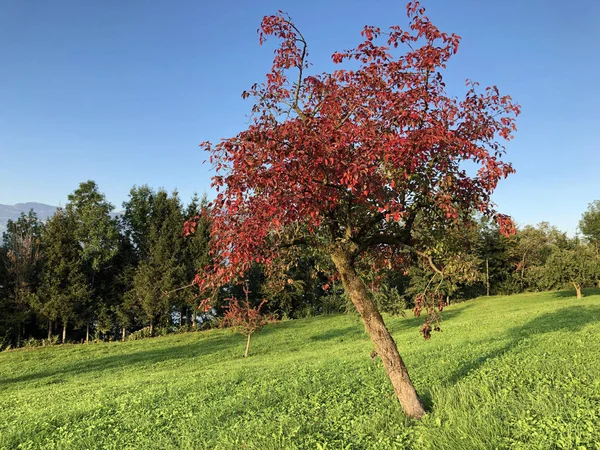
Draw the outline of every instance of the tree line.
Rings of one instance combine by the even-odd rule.
[[[209,264],[210,214],[200,214],[210,208],[207,199],[195,195],[187,205],[183,204],[177,192],[170,193],[145,186],[133,186],[119,215],[93,181],[86,181],[69,195],[67,204],[44,222],[32,211],[7,224],[0,249],[0,347],[23,346],[27,339],[47,343],[97,339],[112,340],[150,336],[175,330],[196,328],[225,313],[226,299],[249,297],[250,304],[256,305],[266,299],[265,312],[280,318],[298,318],[321,314],[351,311],[351,304],[328,259],[314,250],[299,249],[295,255],[295,263],[287,269],[285,284],[271,284],[262,266],[258,263],[245,274],[246,286],[226,285],[219,290],[215,308],[208,314],[198,308],[202,297],[190,284],[199,269]],[[571,287],[581,296],[583,287],[596,285],[600,279],[600,201],[595,201],[582,216],[579,227],[581,235],[572,238],[547,222],[520,228],[511,237],[501,234],[498,226],[487,220],[475,218],[457,230],[445,230],[429,247],[432,266],[423,258],[408,262],[404,271],[364,268],[362,274],[369,283],[375,302],[381,311],[397,315],[408,308],[418,308],[419,295],[428,290],[436,292],[446,304],[483,295],[502,295]],[[181,234],[184,221],[197,216],[196,232],[188,236]],[[444,267],[443,273],[435,272],[434,267]]]
[[[92,180],[81,184],[68,198],[68,203],[44,223],[31,211],[8,223],[2,239],[0,273],[0,346],[20,346],[25,337],[46,338],[49,342],[59,340],[89,341],[92,337],[106,339],[125,338],[126,334],[141,329],[152,335],[157,327],[164,327],[176,322],[181,326],[187,323],[196,323],[194,298],[188,291],[176,289],[189,283],[197,268],[205,264],[208,256],[208,228],[204,222],[193,237],[181,237],[181,229],[185,218],[197,214],[208,202],[195,196],[185,208],[177,192],[169,193],[162,189],[156,191],[147,186],[132,187],[122,214],[117,214]]]

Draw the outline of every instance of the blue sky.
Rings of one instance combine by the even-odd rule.
[[[63,206],[68,195],[84,180],[94,179],[111,202],[119,207],[133,184],[178,189],[186,202],[194,191],[210,193],[210,167],[197,144],[230,136],[244,128],[251,103],[240,98],[241,92],[262,79],[270,66],[272,46],[259,47],[256,30],[263,15],[282,9],[288,12],[307,38],[314,70],[325,71],[331,69],[330,54],[360,42],[359,30],[365,25],[405,25],[404,1],[223,1],[219,2],[142,0],[89,2],[77,0],[2,2],[0,21],[0,204],[34,201]],[[596,83],[599,78],[600,3],[595,0],[423,0],[428,15],[442,30],[462,35],[462,45],[445,75],[450,92],[462,94],[465,77],[496,86],[523,105],[516,137],[506,148],[517,173],[501,183],[494,196],[500,210],[511,215],[522,225],[546,220],[571,234],[588,203],[600,198],[599,91]]]

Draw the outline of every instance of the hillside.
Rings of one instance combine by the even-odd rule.
[[[0,353],[0,448],[94,449],[208,448],[289,449],[387,449],[394,448],[471,449],[498,448],[543,449],[600,448],[600,295],[594,294],[577,301],[570,291],[478,299],[446,308],[442,332],[424,342],[418,331],[419,318],[387,318],[414,381],[430,412],[420,424],[409,421],[402,414],[379,361],[368,357],[373,347],[356,315],[325,316],[270,325],[252,340],[251,357],[243,360],[244,338],[223,330],[175,335],[141,341],[19,350]]]

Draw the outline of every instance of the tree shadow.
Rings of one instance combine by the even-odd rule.
[[[576,292],[573,288],[568,290],[564,290],[558,291],[552,293],[552,298],[576,298]],[[583,288],[582,291],[583,297],[594,295],[600,295],[600,289],[596,288]]]
[[[425,316],[415,317],[411,311],[407,312],[407,316],[399,320],[385,320],[388,329],[392,334],[403,331],[407,329],[413,328],[418,330],[425,321]],[[441,314],[442,320],[440,324],[443,329],[444,322],[449,321],[457,317],[467,310],[473,307],[474,303],[473,302],[461,304],[461,308],[444,309]]]
[[[73,360],[66,364],[62,364],[51,369],[26,374],[14,377],[0,378],[0,391],[12,384],[34,381],[48,384],[61,381],[52,378],[63,377],[71,377],[110,370],[115,370],[137,366],[143,367],[174,360],[188,359],[201,356],[203,357],[227,350],[231,343],[231,338],[227,336],[200,338],[184,345],[170,346],[151,350],[137,351],[133,348],[128,352],[100,358],[90,356],[90,360]],[[45,381],[46,377],[51,379]]]
[[[347,327],[331,329],[326,331],[322,333],[312,335],[309,339],[313,341],[328,341],[336,339],[341,340],[347,338],[353,338],[361,336],[363,332],[362,328],[352,325]]]
[[[471,373],[477,370],[490,360],[501,357],[515,348],[526,338],[534,336],[553,332],[564,331],[574,332],[579,331],[589,324],[600,321],[600,306],[574,306],[563,308],[554,312],[544,314],[521,325],[508,329],[502,334],[498,336],[499,341],[508,338],[508,342],[501,347],[486,353],[476,358],[466,362],[458,369],[448,377],[448,381],[453,384],[457,382]]]

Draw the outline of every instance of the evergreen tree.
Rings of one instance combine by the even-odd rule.
[[[514,237],[508,237],[502,234],[498,225],[486,220],[481,220],[479,227],[479,241],[477,247],[477,252],[481,262],[481,270],[485,292],[492,295],[503,294],[510,294],[518,292],[523,288],[514,280],[513,274],[516,266],[514,251],[516,240]]]
[[[178,302],[179,292],[169,295],[170,292],[186,284],[186,268],[182,262],[184,249],[184,241],[181,235],[183,221],[182,207],[176,191],[170,197],[165,190],[159,190],[153,197],[152,212],[147,242],[147,257],[141,260],[134,277],[133,288],[133,294],[150,328],[150,333],[153,333],[156,324],[164,326],[172,322],[172,306]]]
[[[58,320],[62,321],[62,343],[66,342],[67,325],[80,322],[82,317],[86,315],[92,298],[92,293],[86,276],[83,255],[83,249],[76,237],[76,220],[69,211],[59,210],[48,220],[42,236],[44,259],[42,281],[39,295],[38,312],[50,322],[48,333],[50,336],[52,330],[51,323]]]
[[[130,190],[128,201],[123,203],[124,213],[122,219],[123,227],[125,235],[130,241],[135,251],[135,255],[139,261],[147,259],[149,251],[149,238],[152,221],[154,201],[156,194],[147,184],[139,187],[135,186]]]
[[[182,261],[185,268],[185,279],[186,283],[192,283],[199,268],[208,266],[211,262],[209,254],[210,229],[209,214],[206,214],[208,210],[208,201],[205,195],[201,200],[196,193],[193,197],[184,214],[186,220],[198,217],[196,224],[196,232],[191,235],[183,237],[184,241],[184,247],[182,257]],[[180,326],[182,323],[183,314],[195,328],[197,324],[197,312],[199,305],[199,297],[184,290],[179,297],[180,305]]]
[[[84,272],[92,299],[87,305],[79,305],[83,308],[79,313],[79,318],[86,327],[86,342],[88,341],[91,322],[106,331],[112,327],[111,312],[114,298],[112,286],[114,281],[115,272],[112,262],[119,250],[119,232],[118,221],[110,216],[114,208],[100,191],[94,181],[89,180],[80,184],[79,188],[69,195],[66,211],[72,218],[74,227],[73,231],[76,242],[80,245]]]

